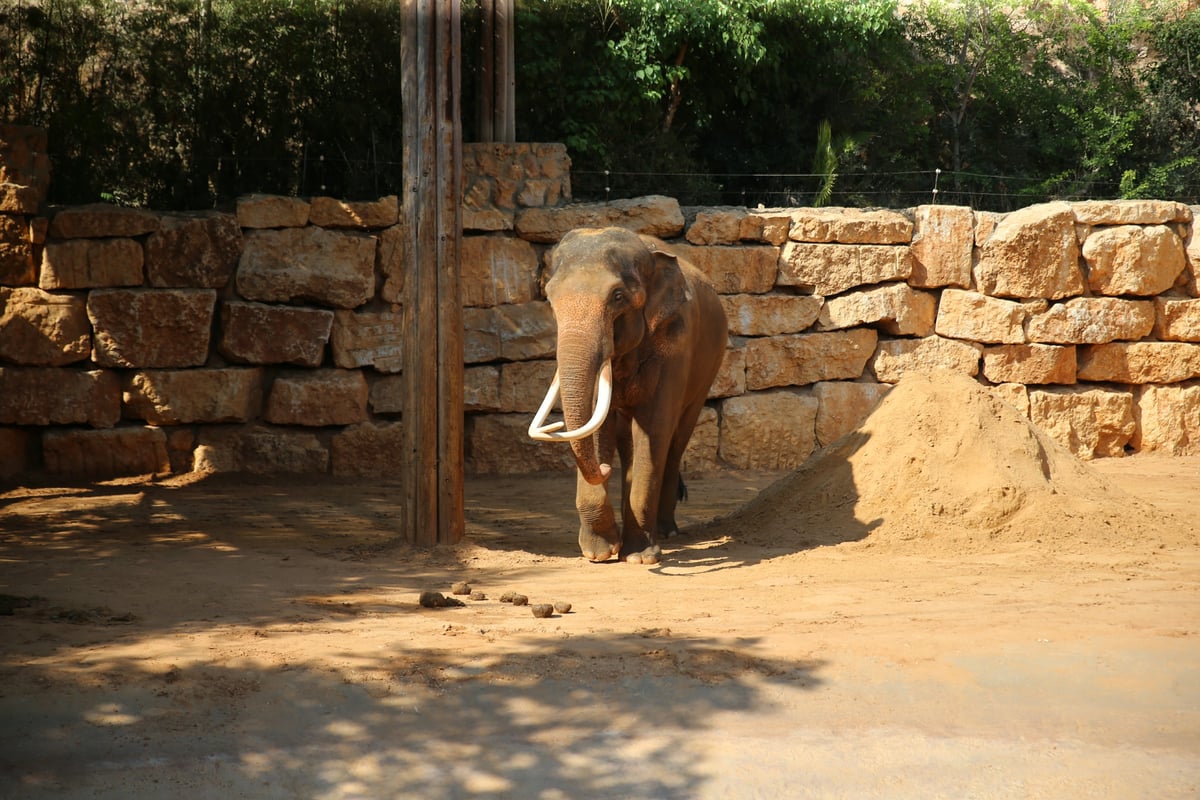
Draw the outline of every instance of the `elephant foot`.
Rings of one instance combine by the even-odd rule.
[[[661,547],[656,543],[651,542],[650,538],[644,534],[626,537],[619,556],[627,563],[634,564],[654,565],[660,563],[662,554]]]
[[[620,548],[620,543],[616,541],[611,541],[603,536],[589,529],[580,529],[578,540],[582,555],[592,562],[604,562],[619,554]]]

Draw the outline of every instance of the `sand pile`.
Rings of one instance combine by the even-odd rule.
[[[872,546],[920,547],[949,552],[980,549],[998,541],[1028,541],[1051,549],[1073,549],[1090,541],[1156,547],[1170,528],[1178,539],[1179,522],[1116,489],[1106,479],[1034,427],[1020,412],[967,377],[947,372],[904,377],[858,429],[815,454],[796,471],[765,490],[753,502],[715,524],[725,534],[750,543],[799,548],[861,540]]]

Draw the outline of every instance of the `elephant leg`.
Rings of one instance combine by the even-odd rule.
[[[582,555],[595,563],[605,561],[620,553],[621,540],[608,494],[608,479],[594,485],[585,480],[582,472],[577,472],[576,506],[580,519],[578,540]],[[613,450],[612,427],[607,424],[599,436],[599,450],[603,458],[610,463]]]
[[[683,490],[680,468],[681,461],[704,404],[702,400],[686,409],[680,419],[680,423],[671,441],[663,471],[662,488],[657,513],[657,531],[661,537],[671,537],[679,533],[675,517],[676,506]]]
[[[621,558],[630,563],[657,564],[661,559],[661,548],[658,542],[657,525],[659,497],[663,487],[662,478],[670,440],[670,431],[662,433],[639,431],[636,425],[633,434],[631,464],[628,477],[629,497],[622,537]],[[676,491],[673,485],[669,491]]]

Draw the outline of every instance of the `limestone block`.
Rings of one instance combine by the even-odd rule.
[[[531,302],[537,298],[538,254],[532,245],[522,239],[496,236],[469,236],[462,239],[460,288],[462,303],[466,306],[489,306]]]
[[[743,345],[733,344],[727,348],[722,364],[709,391],[708,398],[713,399],[740,395],[746,393],[746,372],[745,351]]]
[[[391,195],[372,201],[348,201],[325,197],[315,197],[311,199],[309,210],[309,224],[327,228],[350,228],[363,230],[368,229],[383,228],[396,225],[399,217],[399,204],[397,196]]]
[[[782,470],[798,468],[811,454],[816,446],[815,428],[818,405],[817,398],[784,389],[729,398],[721,402],[721,424],[719,454],[724,463],[736,469]]]
[[[910,285],[920,288],[932,288],[948,286],[967,288],[971,285],[971,273],[974,233],[974,215],[970,207],[954,206],[924,205],[915,209],[914,233],[911,246],[912,262],[912,273],[909,279]]]
[[[310,203],[297,197],[257,194],[251,194],[237,198],[236,213],[238,224],[243,228],[259,229],[271,228],[304,227],[309,223]]]
[[[883,330],[894,335],[926,336],[933,333],[938,301],[932,294],[911,288],[907,284],[895,283],[826,299],[817,321],[817,330],[839,330],[861,325],[877,325]]]
[[[556,351],[557,339],[556,321],[549,303],[545,301],[536,301],[527,303],[495,306],[491,311],[493,330],[498,337],[499,358],[511,361],[520,361],[553,357]]]
[[[216,299],[215,290],[195,289],[97,289],[88,294],[87,312],[94,330],[92,358],[98,365],[108,367],[190,367],[203,365],[207,359]]]
[[[1103,297],[1084,297],[1053,304],[1044,312],[1031,314],[1026,326],[1027,341],[1062,344],[1100,344],[1118,340],[1136,340],[1145,337],[1152,331],[1155,321],[1155,307],[1153,302]]]
[[[147,284],[155,287],[222,288],[228,284],[238,263],[242,248],[242,234],[236,218],[229,213],[206,212],[189,215],[163,215],[159,229],[146,239],[144,255]]]
[[[328,472],[330,456],[329,451],[312,432],[252,426],[245,428],[206,427],[200,429],[199,442],[195,451],[194,468],[196,472],[246,472],[256,474],[289,473],[294,474],[319,474]]]
[[[67,430],[46,432],[43,438],[43,455],[47,471],[54,474],[103,478],[133,475],[170,473],[171,469],[165,433],[159,428],[147,426],[113,428],[106,430]]]
[[[818,382],[813,388],[813,394],[819,404],[815,425],[817,446],[825,446],[859,427],[891,387],[889,384],[840,381]]]
[[[99,203],[65,207],[57,210],[51,220],[49,231],[51,237],[57,239],[98,238],[129,238],[142,236],[153,232],[159,228],[159,216],[153,212],[141,209]]]
[[[338,310],[335,314],[331,337],[333,360],[336,366],[346,368],[370,366],[380,372],[389,373],[398,373],[402,370],[404,357],[403,336],[403,317],[401,313],[389,312],[361,312]]]
[[[223,356],[233,362],[256,364],[291,364],[312,367],[321,365],[334,321],[334,312],[326,309],[276,305],[238,301],[228,301],[222,305],[221,320],[221,337],[217,348]]]
[[[466,430],[466,468],[469,473],[477,475],[508,474],[523,474],[539,472],[566,472],[574,469],[575,465],[571,449],[566,443],[540,442],[529,438],[527,433],[530,420],[529,414],[468,414]],[[574,497],[574,483],[566,478],[563,484],[563,502],[569,505]]]
[[[551,359],[505,363],[499,367],[498,400],[499,410],[503,412],[516,412],[533,414],[540,406],[557,370],[557,363]]]
[[[1018,344],[986,347],[983,351],[983,376],[992,383],[1038,384],[1074,384],[1076,380],[1076,350],[1074,346],[1060,346],[1040,344]]]
[[[469,308],[463,308],[464,340],[464,363],[469,364],[498,360],[500,353],[500,339],[496,324],[494,308]]]
[[[0,285],[13,286],[31,285],[37,283],[37,272],[35,262],[31,228],[25,217],[0,214]]]
[[[1200,376],[1200,344],[1180,342],[1147,342],[1110,343],[1082,348],[1079,357],[1078,376],[1080,380],[1138,384],[1151,383],[1176,383]]]
[[[188,473],[193,471],[196,436],[194,430],[189,427],[175,427],[163,429],[166,436],[167,452],[172,473]]]
[[[747,340],[745,347],[746,386],[749,391],[784,386],[799,386],[828,380],[855,379],[862,375],[867,362],[875,351],[878,336],[872,329],[853,329],[847,331],[777,336]]]
[[[1184,237],[1186,258],[1189,268],[1185,274],[1186,282],[1186,289],[1191,296],[1200,298],[1200,221],[1200,206],[1193,206],[1194,214],[1193,223],[1188,227]]]
[[[1006,214],[995,212],[977,210],[974,212],[975,216],[975,222],[974,243],[975,247],[981,247],[986,240],[990,237]]]
[[[402,302],[407,268],[405,261],[405,238],[403,225],[396,225],[378,232],[379,241],[377,251],[378,268],[384,282],[379,295],[384,302],[398,304]]]
[[[138,286],[143,283],[144,251],[140,242],[127,238],[83,239],[48,242],[44,248],[39,284],[42,289],[83,289],[99,287],[121,287]]]
[[[1156,321],[1154,328],[1154,336],[1160,340],[1171,341],[1200,342],[1200,299],[1179,299],[1164,297],[1155,298]]]
[[[468,366],[464,370],[464,409],[469,412],[496,412],[501,410],[500,389],[501,374],[499,365]],[[505,409],[510,412],[517,409]]]
[[[715,408],[706,406],[701,411],[688,444],[681,459],[680,468],[684,475],[695,473],[715,471],[720,468],[719,451],[719,416]]]
[[[661,238],[671,238],[681,233],[685,224],[677,200],[670,198],[653,195],[644,197],[601,203],[567,205],[556,208],[528,208],[517,211],[514,227],[520,237],[531,241],[545,243],[557,242],[567,231],[582,227],[623,227]]]
[[[946,289],[942,293],[938,309],[935,330],[940,336],[988,343],[1023,343],[1025,339],[1024,325],[1027,315],[1027,308],[1019,303],[959,289]]]
[[[1192,219],[1191,211],[1185,204],[1173,201],[1149,200],[1096,200],[1075,202],[1070,204],[1076,218],[1083,225],[1153,225],[1171,222],[1186,222]]]
[[[309,227],[247,231],[236,275],[237,292],[245,299],[272,302],[310,301],[335,308],[355,308],[373,298],[375,290],[376,237],[356,232],[345,232]]]
[[[364,422],[347,428],[332,437],[330,450],[332,471],[334,475],[344,477],[397,477],[402,473],[405,452],[403,430],[399,421],[382,423]]]
[[[82,296],[65,294],[52,294],[33,287],[8,289],[0,286],[0,360],[23,365],[48,366],[60,366],[88,359],[91,351],[91,329],[86,310],[86,302]]]
[[[33,462],[32,454],[34,449],[34,435],[30,429],[11,427],[0,427],[0,480],[11,479],[31,470]]]
[[[124,404],[127,417],[141,419],[154,425],[174,425],[192,423],[246,422],[257,417],[262,406],[263,387],[262,370],[257,368],[224,368],[219,369],[161,370],[141,371],[126,375],[123,379]]]
[[[398,414],[403,413],[405,388],[403,376],[383,376],[371,384],[368,398],[371,409],[375,414]],[[470,373],[471,367],[465,372]]]
[[[746,209],[738,207],[709,207],[684,216],[689,217],[685,239],[693,245],[729,245],[738,243],[741,239],[742,222],[747,215]]]
[[[823,298],[812,295],[772,294],[734,294],[721,296],[731,335],[748,336],[766,336],[802,332],[815,322],[823,304]]]
[[[1017,383],[1005,383],[988,388],[991,393],[1009,403],[1021,413],[1024,417],[1028,418],[1030,413],[1029,389],[1023,384]]]
[[[908,246],[819,244],[788,242],[783,248],[779,258],[777,283],[828,297],[859,286],[885,282],[906,280],[912,273],[912,254]]]
[[[366,421],[369,389],[364,376],[360,370],[321,369],[301,372],[291,371],[281,373],[274,381],[269,392],[265,416],[266,421],[275,424],[312,426],[347,425]]]
[[[7,367],[0,369],[0,424],[29,425],[87,424],[97,428],[112,427],[120,418],[121,390],[116,374],[105,370],[84,371],[54,368],[23,368]]]
[[[48,152],[46,129],[33,126],[2,124],[0,128],[0,213],[23,214],[36,214],[44,201],[49,186],[51,167]]]
[[[1039,298],[1056,299],[1081,294],[1084,287],[1083,276],[1079,266],[1079,248],[1075,232],[1075,216],[1070,206],[1062,201],[1031,206],[1011,213],[1000,220],[992,234],[982,244],[974,271],[975,283],[979,290],[988,295],[1018,298]]]
[[[1156,295],[1171,288],[1185,268],[1185,255],[1182,241],[1172,229],[1164,225],[1147,226],[1124,225],[1097,229],[1090,232],[1083,244],[1082,254],[1088,264],[1088,287],[1095,293],[1107,295]]]
[[[1058,389],[1039,389],[1030,391],[1030,420],[1039,428],[1079,458],[1112,457],[1122,456],[1136,429],[1133,413],[1133,396],[1131,392],[1096,388],[1071,387]]]
[[[971,376],[977,375],[983,346],[973,342],[965,342],[942,338],[936,335],[917,339],[899,339],[880,342],[871,364],[871,371],[879,382],[896,384],[904,374],[911,372],[926,373],[941,369],[949,370]]]
[[[899,212],[887,210],[866,210],[847,208],[827,207],[800,209],[792,212],[789,239],[796,242],[857,244],[909,244],[913,234],[913,223],[909,218]]]
[[[770,291],[776,281],[778,248],[758,245],[705,247],[672,242],[666,248],[678,257],[692,264],[705,274],[719,294],[749,293],[757,294]]]
[[[480,175],[466,175],[464,179],[465,187],[462,208],[463,231],[477,231],[492,232],[513,230],[514,225],[515,207],[499,208],[495,205],[497,192],[494,178]]]
[[[1200,383],[1190,382],[1171,386],[1147,385],[1139,387],[1135,392],[1134,414],[1137,427],[1130,443],[1139,452],[1157,452],[1175,456],[1200,455]]]

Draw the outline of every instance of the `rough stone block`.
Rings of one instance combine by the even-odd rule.
[[[498,398],[499,410],[503,412],[516,412],[533,414],[540,406],[557,370],[557,362],[550,360],[503,363],[499,369]]]
[[[729,245],[738,243],[741,239],[742,223],[747,215],[746,209],[738,207],[721,207],[719,208],[707,208],[684,214],[689,221],[685,237],[688,242],[695,245]]]
[[[333,326],[334,311],[322,309],[231,301],[222,305],[221,320],[221,338],[217,347],[224,357],[236,363],[265,364],[292,364],[301,366],[316,367],[322,363],[326,346]]]
[[[567,472],[575,469],[575,464],[570,447],[566,443],[540,442],[529,438],[527,431],[531,420],[528,414],[471,414],[467,416],[466,437],[466,468],[469,473],[477,475],[510,474],[523,474],[541,472]],[[564,484],[564,502],[569,502],[573,494],[573,485],[567,480]]]
[[[403,317],[401,313],[387,312],[359,312],[340,310],[335,312],[331,338],[334,364],[345,369],[370,366],[380,372],[389,373],[399,373],[403,367]]]
[[[749,293],[758,294],[770,291],[775,283],[777,270],[778,248],[758,245],[734,246],[700,247],[673,242],[668,244],[667,249],[679,258],[691,263],[706,276],[719,294]]]
[[[87,424],[97,428],[113,427],[120,419],[121,389],[115,373],[103,370],[85,371],[55,368],[9,368],[0,368],[0,424],[29,425]]]
[[[811,454],[816,446],[815,428],[818,405],[817,398],[784,389],[729,398],[721,402],[721,425],[719,451],[721,460],[735,469],[781,470],[798,468]]]
[[[0,427],[0,481],[17,477],[31,470],[33,462],[34,440],[34,435],[30,429],[10,427]]]
[[[37,275],[31,229],[25,217],[0,214],[0,285],[11,286],[26,286],[37,283]]]
[[[98,365],[107,367],[158,368],[202,366],[207,359],[216,299],[215,290],[163,289],[98,289],[88,295],[87,312],[95,332],[93,339],[93,359]]]
[[[553,312],[548,302],[536,301],[528,303],[496,306],[488,309],[464,309],[466,362],[471,363],[500,359],[514,361],[549,358],[555,355],[557,330]]]
[[[879,382],[892,384],[897,383],[903,375],[910,372],[927,373],[935,370],[944,369],[971,376],[977,375],[983,346],[972,342],[964,342],[932,336],[919,339],[899,339],[880,342],[871,364],[871,371]]]
[[[1019,411],[1024,417],[1028,418],[1030,413],[1029,389],[1023,384],[1015,383],[1005,383],[990,387],[989,391],[995,396],[1003,399]]]
[[[205,212],[191,215],[163,215],[159,229],[147,238],[144,249],[146,279],[151,286],[162,287],[205,288],[220,289],[227,285],[238,263],[242,248],[242,234],[236,218],[230,214],[215,212]]]
[[[332,473],[341,477],[367,477],[380,478],[401,476],[404,465],[404,444],[403,429],[400,422],[379,423],[366,422],[346,428],[332,437],[330,450]]]
[[[246,472],[256,474],[322,474],[328,472],[330,453],[314,433],[261,426],[252,426],[245,428],[206,427],[201,429],[199,443],[195,451],[194,468],[196,472]]]
[[[1019,344],[983,348],[983,375],[989,381],[995,383],[1043,384],[1075,384],[1077,367],[1075,347],[1038,344]]]
[[[721,296],[721,301],[725,311],[731,335],[748,336],[768,336],[803,332],[815,322],[823,304],[823,298],[812,295],[772,294],[734,294]]]
[[[1156,320],[1153,333],[1158,339],[1168,341],[1200,342],[1200,299],[1180,299],[1161,297],[1155,299]]]
[[[470,412],[496,412],[501,410],[500,389],[500,365],[485,365],[466,367],[464,371],[464,410]],[[512,408],[503,410],[511,412],[517,410]]]
[[[514,228],[521,237],[530,241],[546,243],[557,242],[567,231],[582,227],[623,227],[661,238],[671,238],[683,232],[684,220],[676,199],[659,196],[647,196],[638,198],[601,203],[568,205],[555,208],[530,208],[517,211]]]
[[[83,239],[48,242],[44,249],[39,284],[45,290],[140,286],[143,282],[144,254],[141,242],[127,238]]]
[[[1078,264],[1080,252],[1075,232],[1075,216],[1069,204],[1057,202],[1031,206],[1011,213],[1002,218],[980,248],[979,259],[974,269],[975,282],[979,290],[988,295],[1018,298],[1039,298],[1056,299],[1081,294],[1084,287],[1083,276]]]
[[[816,441],[819,446],[826,446],[859,427],[891,387],[887,384],[840,381],[816,383],[813,388],[813,395],[819,403],[815,424]]]
[[[123,387],[126,416],[144,420],[154,425],[175,425],[189,423],[247,422],[257,417],[261,409],[263,392],[262,370],[257,368],[226,368],[220,369],[164,370],[140,371],[124,376]]]
[[[925,205],[915,209],[915,223],[911,251],[913,263],[909,284],[918,288],[956,287],[967,288],[971,285],[974,230],[974,214],[969,207],[955,206]]]
[[[746,366],[744,345],[735,343],[727,348],[722,364],[709,391],[708,399],[716,399],[725,397],[743,395],[746,391]]]
[[[148,474],[165,474],[171,471],[165,434],[160,428],[146,426],[113,428],[106,430],[77,430],[47,431],[43,437],[43,456],[47,471],[54,474],[101,478]]]
[[[47,366],[60,366],[88,359],[91,351],[91,331],[84,298],[76,295],[52,294],[33,287],[11,289],[0,287],[0,360],[22,365]]]
[[[1134,415],[1137,427],[1130,444],[1139,452],[1156,452],[1176,456],[1200,455],[1200,383],[1191,382],[1169,386],[1147,385],[1139,387],[1135,393]]]
[[[300,425],[313,427],[356,424],[366,420],[369,389],[364,375],[359,370],[335,370],[325,369],[300,372],[288,371],[277,376],[269,391],[265,416],[267,422],[283,425]]]
[[[905,280],[911,275],[913,263],[910,249],[906,246],[870,245],[816,244],[789,242],[783,248],[779,258],[777,283],[828,297],[859,286]]]
[[[255,194],[238,197],[236,207],[237,220],[240,227],[253,229],[303,227],[309,223],[310,203],[297,197]]]
[[[1128,295],[1149,296],[1159,294],[1171,288],[1186,266],[1183,242],[1173,229],[1165,225],[1146,226],[1124,225],[1097,229],[1090,232],[1083,244],[1082,254],[1088,264],[1088,284],[1092,292],[1109,296]]]
[[[399,204],[397,196],[391,195],[372,201],[348,201],[325,197],[315,197],[311,199],[309,210],[309,224],[326,228],[349,228],[362,230],[389,227],[397,224],[399,215]]]
[[[1186,222],[1192,219],[1191,211],[1185,204],[1173,201],[1147,200],[1096,200],[1075,202],[1070,204],[1077,221],[1086,225],[1152,225],[1173,222]]]
[[[245,299],[272,302],[310,301],[335,308],[356,308],[374,297],[375,287],[376,237],[356,232],[343,232],[311,227],[248,231],[236,275],[237,292]]]
[[[21,214],[37,214],[45,199],[50,179],[50,160],[48,154],[46,129],[40,127],[8,124],[2,124],[0,128],[0,213]]]
[[[1138,384],[1153,383],[1176,383],[1200,376],[1200,344],[1180,342],[1122,342],[1083,347],[1079,355],[1078,376],[1080,380]]]
[[[854,329],[850,331],[779,336],[747,340],[745,345],[746,387],[750,391],[783,386],[799,386],[828,380],[855,379],[862,375],[866,364],[876,349],[877,333],[870,329]]]
[[[98,238],[129,238],[142,236],[153,232],[159,228],[159,218],[156,213],[141,209],[99,203],[66,207],[57,210],[51,219],[49,231],[51,237],[57,239]]]
[[[691,437],[682,457],[680,467],[682,474],[709,472],[720,469],[719,448],[719,437],[720,429],[718,413],[715,408],[706,406],[701,411]]]
[[[368,401],[373,414],[402,414],[404,405],[405,384],[401,375],[382,377],[372,383],[370,387]]]
[[[1025,341],[1024,323],[1027,316],[1027,309],[1023,304],[958,289],[946,289],[942,293],[938,309],[935,330],[940,336],[989,343],[1019,344]]]
[[[817,330],[840,330],[860,325],[877,325],[883,330],[894,335],[915,336],[926,336],[933,333],[938,301],[932,294],[911,288],[906,284],[888,284],[882,286],[826,299],[817,321]]]
[[[405,262],[405,238],[403,225],[397,225],[378,232],[379,241],[377,251],[378,270],[384,281],[379,295],[384,302],[398,304],[403,301],[407,266]]]
[[[913,223],[909,218],[899,212],[887,210],[866,210],[832,207],[800,209],[792,212],[789,239],[796,242],[856,244],[909,244],[913,234]]]
[[[494,236],[467,236],[462,240],[460,286],[462,303],[466,306],[489,306],[531,302],[537,298],[538,254],[534,247],[522,239]]]
[[[1155,307],[1153,302],[1101,297],[1085,297],[1051,305],[1045,312],[1032,314],[1026,325],[1026,340],[1033,342],[1064,344],[1101,344],[1117,340],[1136,340],[1145,337],[1152,331],[1155,321]]]
[[[1136,429],[1133,413],[1133,396],[1131,392],[1094,388],[1073,387],[1072,388],[1030,390],[1030,420],[1038,427],[1079,458],[1112,457],[1122,456]]]

